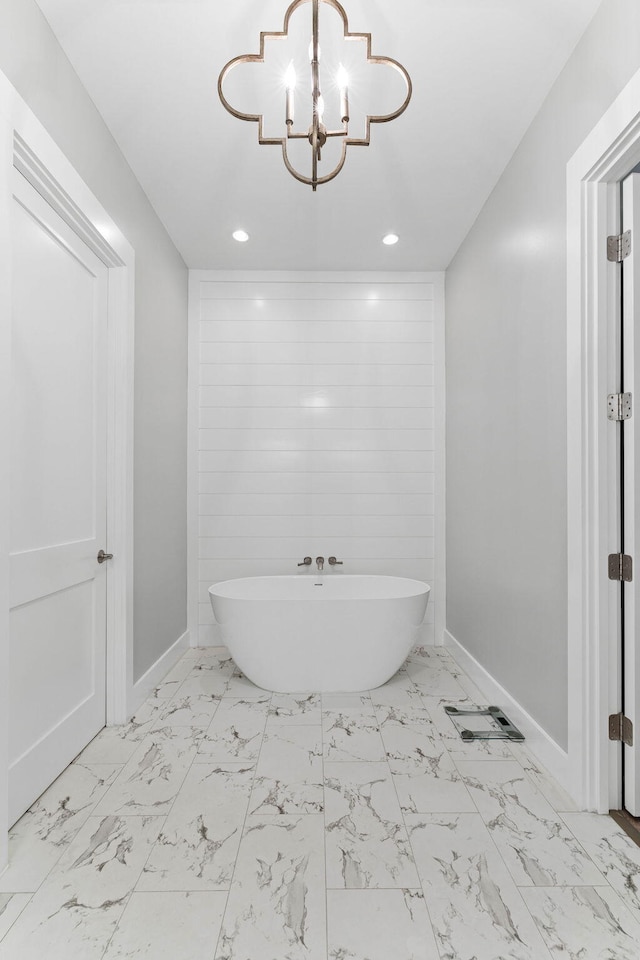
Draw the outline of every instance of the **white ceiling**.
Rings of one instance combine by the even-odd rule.
[[[398,59],[413,77],[413,98],[405,114],[393,122],[373,126],[370,148],[351,147],[341,175],[314,193],[286,172],[279,147],[257,145],[257,124],[238,121],[223,109],[216,92],[217,77],[225,62],[238,54],[258,52],[259,31],[280,31],[288,0],[38,0],[40,7],[189,267],[225,269],[388,270],[437,270],[448,265],[601,0],[343,0],[351,30],[373,33],[372,52]],[[270,71],[261,92],[272,90],[279,109],[284,110],[284,91]],[[230,236],[239,226],[250,232],[251,242],[238,245]],[[352,100],[365,103],[368,112],[378,112],[367,100],[370,90],[358,89]],[[394,248],[381,245],[381,237],[391,230],[402,238]],[[294,16],[309,16],[310,4]]]

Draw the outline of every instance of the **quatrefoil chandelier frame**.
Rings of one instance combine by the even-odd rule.
[[[349,32],[347,14],[338,0],[293,0],[285,13],[283,30],[278,32],[260,32],[260,53],[246,54],[233,58],[223,68],[218,79],[218,95],[225,109],[237,119],[258,123],[258,144],[281,146],[286,168],[293,177],[316,191],[317,186],[333,180],[343,168],[348,146],[370,146],[370,124],[388,122],[397,118],[406,110],[412,95],[412,81],[406,69],[397,61],[388,57],[371,55],[372,33]],[[312,121],[308,131],[294,132],[293,93],[296,81],[287,81],[286,106],[286,135],[279,138],[265,137],[263,114],[248,114],[235,109],[228,101],[223,92],[223,85],[230,72],[241,63],[264,63],[266,40],[288,38],[290,20],[294,12],[306,3],[312,3],[312,36],[309,52],[311,76]],[[367,115],[365,123],[365,136],[358,138],[349,136],[349,104],[346,80],[341,83],[340,98],[341,129],[328,130],[323,122],[323,101],[320,84],[319,3],[326,3],[339,14],[343,22],[343,35],[345,39],[366,42],[366,59],[368,64],[382,64],[393,68],[400,74],[406,84],[406,96],[399,109],[385,115]],[[288,141],[307,139],[311,147],[311,176],[306,176],[295,169],[288,156]],[[322,158],[322,150],[328,138],[341,138],[342,146],[339,162],[330,173],[319,176],[318,165]]]

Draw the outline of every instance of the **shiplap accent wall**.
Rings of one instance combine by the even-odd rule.
[[[441,274],[364,275],[268,274],[238,275],[192,270],[190,297],[191,520],[190,607],[200,644],[219,643],[206,590],[213,582],[234,577],[311,572],[296,565],[307,555],[337,556],[345,564],[326,574],[357,573],[390,574],[427,580],[433,590],[420,642],[432,644],[442,604],[440,537],[443,486],[438,451],[441,428],[444,361],[437,358],[443,323],[443,282]]]

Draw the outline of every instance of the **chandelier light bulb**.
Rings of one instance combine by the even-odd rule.
[[[341,123],[348,124],[350,117],[348,91],[348,74],[341,62],[337,74],[337,82],[340,92],[340,109]]]
[[[295,70],[293,61],[291,61],[286,71],[284,79],[285,87],[289,90],[294,90],[297,82],[297,78]]]
[[[296,76],[293,61],[291,61],[285,75],[286,97],[286,123],[289,128],[293,126],[294,120],[294,92],[296,84]]]

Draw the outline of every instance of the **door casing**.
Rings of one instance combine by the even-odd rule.
[[[638,671],[639,664],[638,623],[639,609],[637,587],[638,569],[636,565],[632,582],[623,585],[624,635],[622,647],[624,654],[621,683],[623,712],[635,728],[634,744],[620,746],[624,766],[622,774],[622,792],[618,809],[624,809],[633,816],[640,817],[640,771],[638,767],[638,731],[640,727]],[[622,264],[623,283],[622,325],[624,345],[622,362],[625,393],[630,391],[637,401],[637,372],[640,359],[640,342],[636,329],[636,322],[640,297],[640,172],[632,172],[622,183],[622,231],[630,230],[636,242],[632,243],[631,254]],[[637,409],[634,416],[620,424],[624,435],[623,481],[622,490],[624,521],[624,553],[638,560],[638,511],[639,505],[636,489],[640,475],[639,466],[640,446],[638,442]]]
[[[619,586],[608,579],[606,556],[619,550],[618,509],[619,483],[616,466],[616,428],[606,417],[606,395],[617,391],[617,345],[621,271],[606,260],[606,237],[620,231],[619,182],[640,162],[640,74],[638,70],[567,164],[567,397],[568,651],[569,665],[568,710],[569,727],[568,778],[580,807],[602,813],[621,808],[620,746],[608,740],[608,716],[619,709],[620,660],[619,651]]]
[[[11,259],[10,210],[14,165],[109,269],[108,293],[107,398],[107,543],[115,558],[108,580],[107,595],[107,724],[126,721],[133,692],[133,413],[134,309],[135,258],[133,248],[3,73],[0,73],[0,316],[11,316]],[[9,646],[8,642],[10,475],[7,455],[0,460],[0,872],[7,864],[8,798],[7,794],[8,768],[7,718]],[[10,450],[9,394],[11,345],[9,324],[0,324],[0,450]]]

